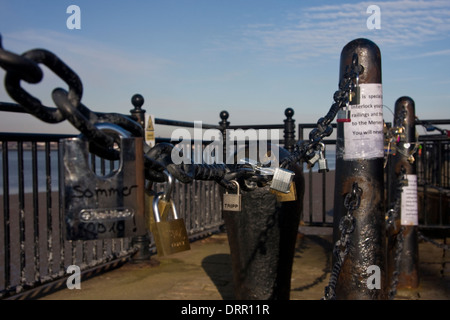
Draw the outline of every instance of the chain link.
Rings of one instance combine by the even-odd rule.
[[[418,237],[425,241],[429,242],[441,249],[446,250],[450,250],[450,246],[442,243],[440,243],[426,236],[421,232],[418,229]]]
[[[353,215],[354,211],[359,208],[362,194],[362,189],[359,187],[357,182],[354,181],[351,192],[347,194],[344,200],[344,206],[347,210],[347,213],[339,221],[340,239],[336,241],[333,251],[333,255],[335,256],[336,260],[333,266],[329,281],[329,285],[325,287],[325,293],[322,300],[336,300],[336,294],[335,289],[344,260],[350,249],[350,236],[355,228],[355,218]]]
[[[355,53],[352,58],[352,62],[351,66],[347,66],[346,71],[339,83],[339,90],[335,92],[333,98],[335,102],[333,103],[325,117],[320,118],[317,122],[317,127],[312,130],[309,135],[309,141],[300,141],[296,144],[294,152],[287,158],[281,162],[280,167],[286,168],[295,163],[302,161],[306,161],[312,158],[320,146],[320,144],[324,138],[330,136],[333,131],[331,124],[340,109],[343,108],[349,104],[350,96],[351,92],[355,90],[357,78],[363,73],[364,69],[358,62],[358,55]]]

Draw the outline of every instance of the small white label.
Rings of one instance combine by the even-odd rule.
[[[401,196],[401,225],[414,226],[418,225],[418,213],[417,190],[417,175],[406,175],[408,182],[408,186],[403,187],[403,190]]]
[[[384,157],[383,110],[383,101],[382,84],[374,84],[360,84],[361,97],[360,98],[360,104],[356,105],[350,105],[351,121],[344,123],[344,136],[345,150],[343,158],[345,160],[365,159],[380,158]]]

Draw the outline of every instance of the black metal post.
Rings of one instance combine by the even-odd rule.
[[[371,300],[385,299],[387,290],[385,272],[386,263],[385,244],[384,176],[383,165],[384,158],[381,77],[381,56],[380,51],[376,44],[366,39],[356,39],[347,44],[341,52],[340,65],[340,79],[342,79],[347,67],[351,66],[353,55],[357,54],[359,63],[363,68],[363,72],[359,77],[359,82],[361,93],[359,105],[350,105],[351,121],[338,121],[337,126],[335,195],[334,204],[334,241],[340,239],[339,223],[341,219],[347,212],[344,203],[344,197],[352,191],[352,187],[355,181],[362,190],[360,205],[353,213],[355,220],[355,227],[350,236],[350,246],[341,269],[336,288],[336,299],[348,299]]]
[[[136,253],[133,255],[132,260],[134,263],[146,262],[150,261],[151,254],[150,249],[150,238],[148,230],[145,234],[140,235],[133,237],[132,242],[132,246],[136,247],[137,249]],[[145,114],[146,110],[143,110],[142,107],[144,100],[143,96],[139,94],[132,95],[131,101],[134,108],[130,110],[131,115],[132,119],[136,121],[145,129]],[[143,213],[142,216],[146,216]]]
[[[131,115],[132,119],[136,121],[145,129],[145,114],[146,110],[142,109],[142,105],[144,104],[144,100],[143,96],[139,94],[135,94],[134,96],[133,94],[131,101],[134,108],[130,110]]]
[[[296,142],[295,139],[295,120],[293,119],[294,111],[292,108],[287,108],[285,111],[286,120],[285,118],[284,123],[284,147],[287,151],[292,152],[294,151],[294,147]]]
[[[227,149],[226,140],[227,142],[226,136],[227,138],[227,128],[229,127],[230,123],[230,122],[226,120],[229,118],[229,113],[225,110],[220,112],[220,116],[221,120],[219,123],[220,129],[222,133],[223,141],[223,162],[226,163]]]

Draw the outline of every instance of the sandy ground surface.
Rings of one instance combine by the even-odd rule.
[[[230,253],[226,233],[221,233],[192,243],[191,250],[162,258],[154,256],[149,264],[137,264],[127,263],[114,270],[81,282],[81,289],[75,290],[64,289],[48,295],[40,299],[47,300],[87,300],[91,299],[110,300],[234,300]],[[320,300],[324,293],[324,288],[328,283],[331,267],[331,238],[327,236],[300,236],[297,242],[291,282],[291,300]],[[421,242],[419,246],[420,264],[420,284],[418,288],[412,289],[398,289],[396,300],[445,300],[450,299],[450,258],[443,256],[443,250],[429,243]]]

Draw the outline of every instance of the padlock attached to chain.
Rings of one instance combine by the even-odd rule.
[[[226,192],[223,196],[223,210],[226,211],[240,212],[241,210],[241,200],[240,187],[238,182],[234,180],[230,181],[237,186],[237,193],[235,194],[228,193],[228,189]]]
[[[328,163],[326,158],[324,154],[325,150],[325,144],[321,142],[319,144],[321,147],[319,151],[319,158],[318,162],[319,166],[318,172],[323,173],[328,172],[329,170]]]
[[[164,170],[167,179],[164,190],[161,194],[162,196],[158,203],[159,215],[162,220],[167,220],[167,217],[170,211],[172,206],[171,201],[171,196],[174,182],[173,177],[167,170]],[[158,193],[153,190],[149,187],[146,190],[145,200],[145,204],[148,230],[149,229],[152,233],[155,225],[154,213],[153,208],[153,202]]]
[[[190,250],[190,244],[185,225],[184,219],[178,217],[177,211],[173,200],[167,197],[164,199],[165,195],[169,194],[172,187],[173,179],[166,169],[165,172],[168,177],[168,185],[165,192],[159,193],[154,197],[152,205],[153,209],[154,224],[151,229],[159,256],[164,256],[183,251]],[[163,216],[160,212],[160,201],[166,202],[163,209],[165,211]],[[172,218],[170,217],[170,213],[172,213]]]
[[[120,165],[106,176],[98,176],[89,166],[89,141],[82,135],[74,138],[62,139],[60,143],[60,184],[61,206],[64,212],[65,234],[67,240],[85,240],[104,239],[139,236],[145,234],[144,201],[144,183],[143,142],[141,137],[132,137],[129,132],[114,124],[96,124],[97,128],[113,136],[120,150]]]
[[[293,183],[293,179],[295,175],[295,173],[289,170],[283,168],[277,167],[274,168],[270,167],[265,167],[253,160],[246,158],[239,160],[239,163],[252,165],[255,171],[263,175],[272,175],[273,177],[270,185],[270,189],[277,192],[285,193],[289,193],[291,189],[291,184]]]

